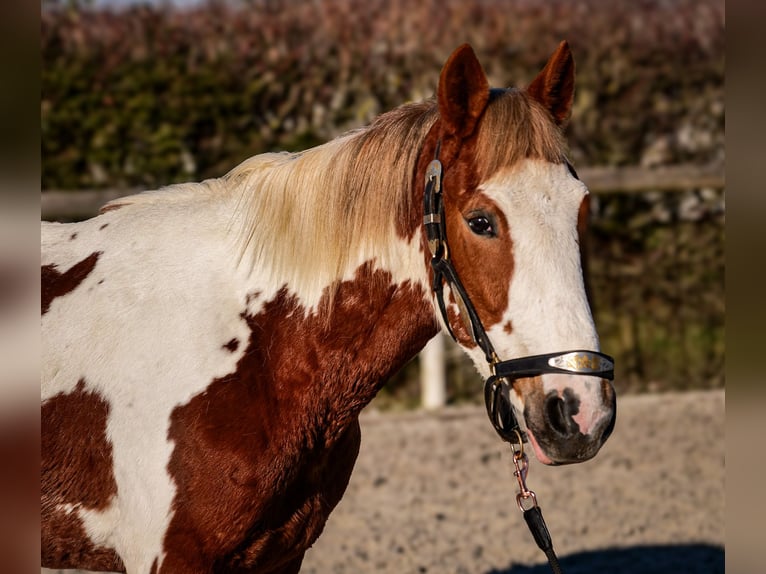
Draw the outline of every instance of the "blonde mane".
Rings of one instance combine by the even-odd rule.
[[[411,184],[416,162],[424,139],[438,115],[433,101],[403,106],[379,117],[369,126],[300,153],[269,153],[256,156],[244,162],[225,177],[232,185],[241,186],[244,205],[243,250],[252,264],[299,292],[320,290],[343,277],[351,265],[360,259],[371,258],[393,244],[392,239],[396,219],[411,210]]]
[[[432,99],[424,102],[405,105],[380,116],[369,126],[349,133],[320,146],[298,153],[266,153],[246,160],[224,177],[227,186],[241,190],[242,244],[243,261],[270,275],[278,285],[289,284],[292,291],[317,293],[341,279],[360,262],[377,256],[395,262],[397,254],[385,252],[395,245],[396,221],[409,217],[414,199],[411,188],[414,172],[426,136],[438,117],[437,103]],[[555,162],[564,161],[563,138],[544,110],[519,90],[493,90],[489,105],[480,124],[476,150],[478,171],[482,181],[504,166],[511,166],[524,157],[536,157]]]

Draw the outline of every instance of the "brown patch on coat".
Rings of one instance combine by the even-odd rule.
[[[71,240],[75,240],[77,238],[78,234],[79,233],[75,232],[71,234],[69,239]]]
[[[513,325],[511,319],[504,324],[503,329],[506,334],[512,334],[513,330]]]
[[[112,447],[107,435],[108,403],[94,391],[86,390],[84,380],[80,380],[74,391],[57,395],[44,402],[41,409],[41,542],[42,565],[51,568],[76,568],[125,571],[121,561],[113,550],[96,546],[88,537],[76,512],[77,508],[99,511],[105,510],[118,491],[113,472]],[[75,508],[68,513],[64,505],[71,505]]]
[[[331,302],[326,292],[316,312],[306,316],[299,300],[283,288],[273,299],[265,303],[257,315],[242,315],[250,328],[250,339],[234,373],[213,381],[206,390],[172,412],[168,437],[176,445],[167,468],[177,487],[172,519],[164,540],[165,557],[160,572],[206,570],[275,572],[298,571],[303,554],[320,534],[328,516],[345,491],[359,448],[358,413],[397,370],[419,351],[436,332],[432,308],[421,288],[409,283],[392,285],[390,274],[365,265],[359,268],[354,279],[340,283]]]
[[[455,297],[453,293],[449,292],[448,299],[449,303],[446,308],[447,312],[447,319],[454,338],[465,348],[472,349],[478,344],[474,341],[469,329],[459,311]]]
[[[448,246],[451,260],[470,299],[477,311],[485,329],[501,321],[508,304],[508,292],[513,271],[512,243],[506,218],[499,206],[487,196],[477,190],[482,180],[476,161],[477,133],[467,138],[451,151],[455,156],[451,162],[443,164],[442,186]],[[492,238],[477,236],[468,227],[466,219],[476,212],[487,213],[493,220],[497,236]],[[476,345],[451,304],[447,314],[452,329],[460,345],[472,348]],[[433,273],[429,266],[430,253],[426,247],[426,237],[423,229],[422,237],[425,261],[432,279]],[[439,130],[437,124],[428,139],[427,148],[435,148]],[[420,167],[424,179],[429,160],[428,151],[421,156]],[[450,294],[449,301],[455,303],[454,297]]]
[[[84,380],[80,380],[74,391],[57,395],[45,401],[41,410],[42,425],[41,450],[43,491],[61,496],[63,502],[81,504],[89,509],[104,510],[118,490],[112,471],[112,448],[106,433],[107,421],[110,409],[108,403],[95,392],[86,390]]]
[[[103,214],[107,212],[116,210],[121,208],[130,204],[126,203],[109,203],[99,209],[99,214]]]
[[[53,264],[45,265],[41,267],[41,312],[43,315],[47,313],[52,302],[56,298],[71,292],[78,287],[93,270],[102,252],[95,252],[84,259],[75,264],[66,271],[62,273],[57,270],[57,265]]]
[[[109,223],[106,223],[102,224],[99,228],[99,230],[102,230],[106,228],[107,226],[108,228]]]
[[[591,311],[594,312],[592,302],[590,280],[588,250],[588,234],[590,211],[590,195],[586,195],[582,200],[578,211],[577,230],[583,280],[586,297],[591,307]]]
[[[59,569],[80,569],[110,572],[126,572],[125,567],[121,559],[114,550],[94,545],[89,538],[75,510],[69,513],[54,508],[47,511],[43,508],[41,516],[41,566],[46,568]]]
[[[239,340],[235,338],[232,338],[232,339],[223,345],[222,347],[230,352],[234,353],[238,348],[239,346]]]
[[[486,330],[501,321],[508,306],[508,292],[514,269],[513,247],[506,218],[500,208],[484,194],[468,187],[463,187],[459,184],[456,189],[468,189],[468,192],[455,197],[445,206],[447,234],[450,252],[454,267]],[[466,219],[477,212],[487,213],[492,219],[498,235],[490,238],[474,234],[468,226]]]

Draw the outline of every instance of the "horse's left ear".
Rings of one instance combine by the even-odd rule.
[[[529,95],[545,107],[551,114],[557,125],[563,126],[570,118],[574,92],[574,80],[575,64],[567,41],[562,41],[543,69],[531,83],[526,90]]]
[[[489,98],[489,83],[483,69],[470,45],[464,43],[454,51],[445,64],[440,75],[438,90],[438,107],[442,121],[447,132],[460,138],[468,137],[474,130],[478,121],[486,106]]]

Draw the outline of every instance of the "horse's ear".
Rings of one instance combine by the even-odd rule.
[[[478,121],[486,106],[489,98],[489,85],[486,75],[473,50],[469,44],[463,44],[454,51],[445,64],[440,75],[438,90],[438,104],[440,116],[447,132],[461,138],[469,136],[474,130]]]
[[[570,117],[573,100],[575,64],[567,41],[562,41],[543,69],[531,83],[526,90],[529,95],[545,107],[551,114],[556,124],[562,127]]]

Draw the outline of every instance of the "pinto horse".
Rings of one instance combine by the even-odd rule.
[[[444,319],[435,302],[423,216],[423,181],[437,148],[443,170],[444,229],[450,241],[450,258],[498,355],[510,358],[575,348],[598,349],[598,339],[585,293],[578,236],[588,192],[566,161],[562,127],[571,115],[575,66],[567,43],[562,43],[527,89],[492,89],[471,47],[463,44],[444,63],[435,98],[386,112],[368,126],[301,153],[269,153],[250,158],[222,178],[147,192],[108,203],[95,218],[75,224],[42,223],[42,562],[44,566],[134,573],[295,572],[346,488],[360,445],[359,413],[385,383],[441,329],[448,327],[485,377],[491,370],[460,316],[463,311],[449,292]],[[600,377],[556,373],[519,379],[509,400],[538,458],[547,465],[579,462],[593,457],[612,430],[616,407],[611,383]]]

